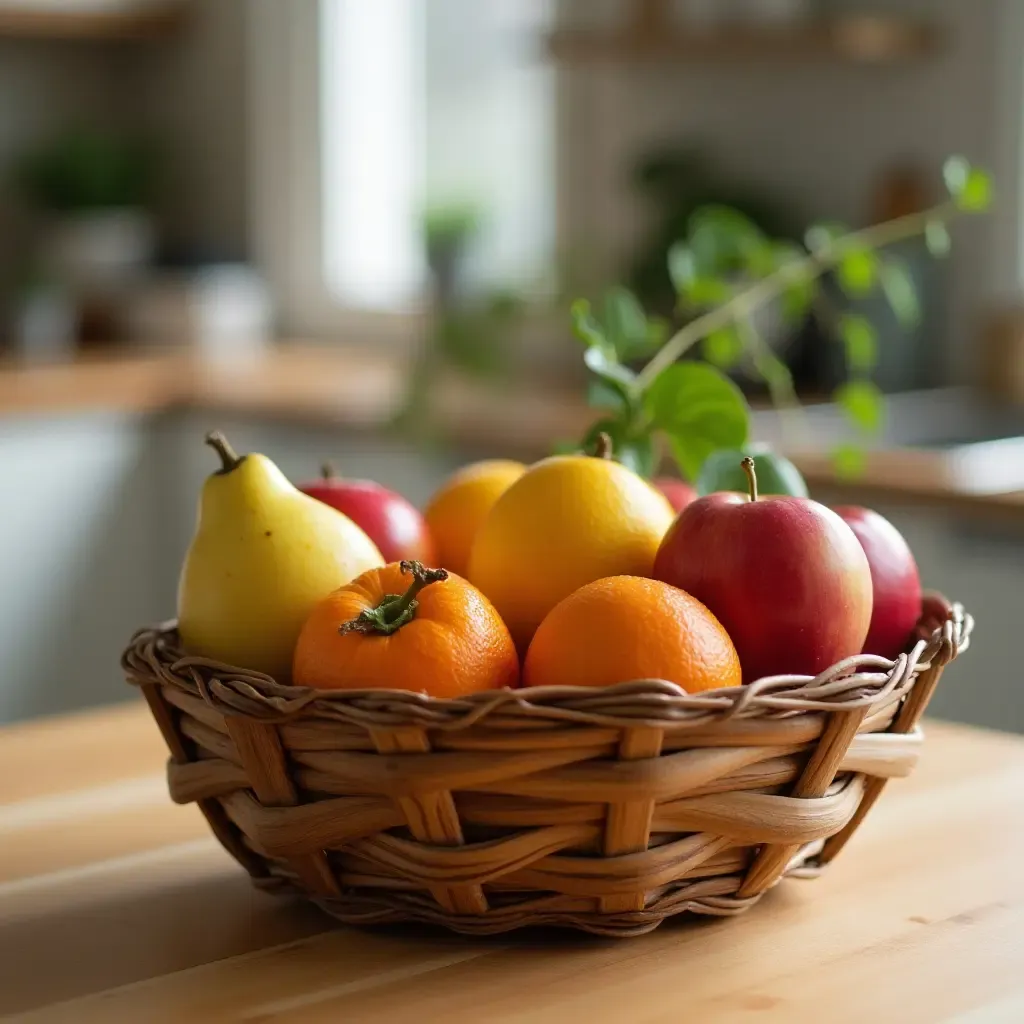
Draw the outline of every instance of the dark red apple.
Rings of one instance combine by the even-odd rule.
[[[872,616],[872,583],[867,558],[851,528],[834,512],[811,499],[786,496],[758,497],[753,459],[742,460],[750,482],[750,494],[715,493],[696,500],[681,513],[664,538],[655,561],[654,577],[681,588],[705,604],[726,628],[739,654],[745,682],[780,674],[816,675],[844,658],[861,653]]]
[[[886,518],[869,509],[852,506],[844,506],[833,509],[851,528],[865,552],[871,572],[874,599],[871,623],[864,647],[865,652],[893,659],[906,649],[922,613],[922,592],[918,568],[910,548],[901,534]]]
[[[660,477],[653,480],[654,487],[663,494],[675,511],[679,512],[697,499],[698,493],[696,489],[678,478]]]
[[[345,514],[363,530],[377,546],[386,562],[416,560],[432,566],[435,556],[434,544],[422,514],[402,496],[374,482],[365,480],[351,480],[336,476],[330,466],[324,466],[321,479],[301,486],[300,490]]]

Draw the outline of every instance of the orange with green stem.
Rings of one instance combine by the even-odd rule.
[[[405,561],[367,572],[329,596],[313,609],[302,630],[295,651],[292,679],[295,684],[319,689],[393,689],[420,692],[435,697],[457,697],[480,691],[516,686],[519,674],[518,658],[507,628],[487,598],[464,579],[441,569],[430,569],[415,561]]]

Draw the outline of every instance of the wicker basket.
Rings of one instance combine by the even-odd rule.
[[[197,802],[218,837],[261,887],[302,892],[344,922],[366,924],[418,919],[467,933],[495,933],[530,925],[558,925],[614,936],[640,935],[683,911],[725,916],[743,911],[785,875],[813,875],[841,850],[890,779],[913,769],[923,737],[917,724],[946,664],[967,646],[973,620],[955,605],[944,622],[928,622],[914,648],[894,663],[871,655],[851,658],[816,678],[782,677],[692,697],[664,681],[633,682],[606,689],[553,688],[489,693],[452,701],[396,691],[327,692],[283,686],[268,677],[181,654],[172,625],[138,633],[123,657],[127,678],[141,687],[172,754],[168,769],[171,797],[179,803]]]

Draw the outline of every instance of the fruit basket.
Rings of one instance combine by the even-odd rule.
[[[893,662],[871,654],[848,658],[817,677],[780,676],[690,696],[670,682],[638,681],[601,689],[562,687],[493,691],[449,700],[395,690],[325,691],[280,684],[269,676],[181,653],[174,624],[137,633],[123,657],[126,677],[141,688],[171,752],[167,778],[174,801],[198,804],[218,838],[261,888],[304,894],[345,923],[368,924],[417,920],[476,935],[552,924],[612,936],[640,935],[681,912],[727,916],[747,909],[785,876],[813,876],[839,853],[892,777],[908,775],[924,739],[918,722],[946,666],[968,645],[973,620],[957,605],[940,604],[943,613],[920,623],[915,645]]]

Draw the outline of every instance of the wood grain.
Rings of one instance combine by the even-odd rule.
[[[549,41],[549,50],[557,60],[573,64],[607,63],[618,64],[731,62],[774,61],[794,63],[823,61],[889,65],[920,58],[935,52],[940,36],[929,25],[882,17],[847,18],[832,20],[818,19],[805,26],[762,29],[732,26],[716,31],[678,31],[661,19],[650,16],[619,32],[565,29],[554,32]]]
[[[179,31],[187,20],[187,7],[181,2],[142,4],[138,10],[111,11],[33,10],[26,5],[16,8],[0,7],[0,37],[87,42],[141,41],[165,38]]]
[[[736,1020],[820,1022],[826,1005],[830,1024],[896,1019],[907,1022],[1019,1020],[1024,1001],[1024,874],[1018,869],[1024,855],[1024,739],[929,722],[921,762],[913,777],[893,781],[845,854],[818,882],[785,881],[748,914],[729,920],[670,924],[643,938],[615,941],[554,933],[529,933],[490,941],[459,938],[429,929],[342,930],[307,906],[259,893],[212,838],[194,835],[202,820],[193,808],[177,808],[158,792],[152,767],[167,754],[144,706],[137,705],[0,731],[0,778],[16,770],[16,757],[47,769],[46,778],[0,808],[0,862],[17,869],[0,876],[0,1013],[25,1022],[208,1021],[359,1022],[422,1020],[510,1022]],[[104,761],[83,784],[77,752],[93,749],[115,727],[121,739],[117,761]],[[59,845],[64,866],[54,870],[52,848]]]

